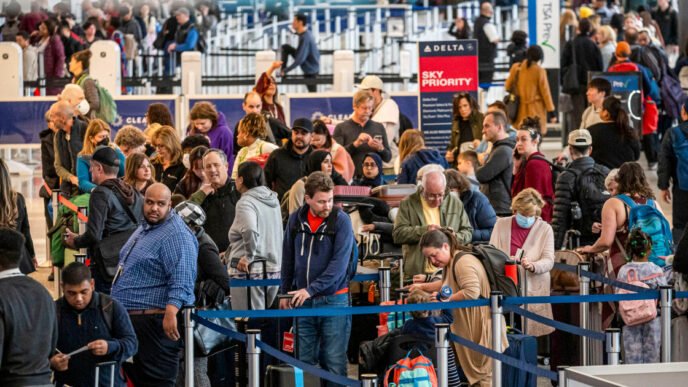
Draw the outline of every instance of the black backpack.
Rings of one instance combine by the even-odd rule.
[[[610,194],[606,191],[605,180],[607,175],[603,170],[604,166],[596,165],[582,172],[571,168],[568,171],[575,175],[575,181],[572,199],[572,209],[575,201],[581,209],[581,219],[572,221],[573,228],[584,234],[590,234],[594,222],[601,222],[601,214],[604,203],[610,198]]]
[[[501,291],[505,297],[518,297],[521,291],[511,278],[507,277],[505,273],[505,263],[511,259],[506,253],[492,245],[487,244],[471,245],[471,250],[460,253],[459,257],[452,262],[452,276],[455,271],[456,262],[464,255],[469,254],[473,255],[480,260],[486,272],[490,286],[492,291]]]

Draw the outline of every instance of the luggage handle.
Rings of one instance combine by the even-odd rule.
[[[262,268],[262,272],[263,280],[267,279],[267,272],[266,268],[267,262],[267,258],[264,257],[254,256],[251,261],[248,265],[248,269],[247,278],[250,279],[252,266],[255,264],[261,264]],[[265,309],[269,309],[271,305],[268,305],[268,287],[264,285],[264,305]],[[247,287],[247,309],[252,311],[251,298],[251,287]]]
[[[99,372],[101,367],[109,366],[110,368],[110,387],[114,387],[115,367],[118,363],[115,361],[109,361],[107,362],[97,363],[95,369],[95,387],[99,387],[99,376],[100,378]]]

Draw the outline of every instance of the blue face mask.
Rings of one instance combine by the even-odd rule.
[[[534,216],[532,217],[527,217],[518,213],[515,216],[516,221],[518,225],[522,228],[524,228],[528,229],[532,227],[534,223],[536,218]]]

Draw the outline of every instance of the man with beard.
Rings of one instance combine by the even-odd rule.
[[[233,188],[228,172],[228,164],[227,155],[220,149],[209,149],[203,157],[203,166],[206,179],[196,193],[192,194],[189,200],[201,206],[207,216],[204,228],[207,233],[213,240],[221,253],[225,252],[229,246],[228,232],[234,220],[236,204],[240,198],[240,193]]]
[[[292,185],[299,179],[305,175],[306,171],[307,160],[312,150],[310,145],[312,137],[313,125],[309,119],[305,118],[297,118],[293,124],[291,134],[291,140],[286,143],[282,148],[274,150],[270,155],[264,169],[268,187],[277,193],[280,201],[284,193],[291,189]]]
[[[98,146],[92,156],[90,167],[93,183],[97,185],[91,193],[89,200],[89,214],[85,233],[81,236],[67,229],[65,237],[65,245],[71,248],[88,248],[88,255],[93,258],[91,268],[96,291],[109,294],[113,277],[118,265],[118,252],[136,228],[142,216],[142,201],[135,189],[117,177],[120,164],[120,160],[115,150],[106,146]]]
[[[260,114],[264,117],[267,124],[267,136],[264,140],[282,147],[284,142],[288,141],[291,134],[288,127],[277,119],[262,111],[262,100],[260,94],[254,91],[252,91],[245,94],[242,104],[242,108],[246,115],[253,113]],[[242,146],[238,145],[238,131],[241,120],[239,120],[234,128],[234,155],[237,155]]]
[[[283,242],[281,281],[280,294],[293,294],[293,300],[281,299],[280,309],[295,308],[318,308],[345,307],[349,306],[348,286],[348,272],[352,248],[356,248],[351,221],[348,215],[339,208],[333,206],[333,192],[334,184],[330,177],[322,172],[316,171],[309,176],[305,184],[305,205],[290,216]],[[351,330],[351,315],[325,317],[307,317],[299,318],[297,336],[297,358],[309,364],[318,365],[329,372],[343,376],[347,376],[347,357],[346,350]],[[326,386],[335,385],[329,382]]]
[[[124,363],[125,372],[136,386],[174,386],[178,370],[181,345],[177,314],[182,306],[194,304],[194,285],[197,269],[198,242],[180,216],[171,209],[171,191],[162,183],[154,183],[146,192],[143,208],[144,220],[121,250],[119,266],[113,282],[112,297],[121,303],[128,312],[139,343],[139,350],[133,358],[133,363]]]

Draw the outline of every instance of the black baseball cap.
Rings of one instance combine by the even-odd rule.
[[[309,119],[305,118],[296,118],[293,123],[292,130],[299,129],[303,130],[309,133],[312,133],[314,129],[313,124]]]
[[[92,156],[92,160],[97,162],[103,165],[114,167],[120,167],[120,160],[115,150],[108,146],[98,146]]]

